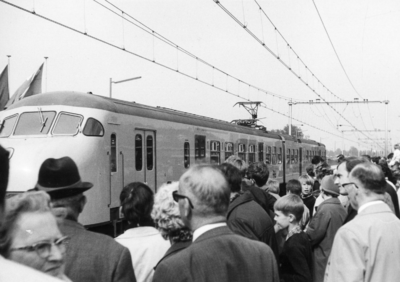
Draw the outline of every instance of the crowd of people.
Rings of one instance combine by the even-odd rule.
[[[190,168],[175,182],[164,184],[156,190],[138,181],[125,186],[120,195],[120,213],[126,224],[126,230],[116,238],[88,231],[78,222],[88,200],[84,193],[94,185],[82,180],[77,166],[71,158],[46,159],[40,167],[37,183],[33,189],[5,199],[9,171],[8,152],[0,146],[0,281],[65,281],[80,282],[103,281],[152,281],[157,282],[168,281],[270,281],[275,282],[398,281],[400,274],[397,259],[400,255],[400,214],[399,210],[400,176],[400,147],[396,145],[395,152],[386,158],[350,157],[339,156],[337,166],[332,170],[321,157],[315,156],[305,174],[281,184],[274,178],[270,179],[268,165],[262,162],[248,164],[233,154],[221,165],[197,165]]]

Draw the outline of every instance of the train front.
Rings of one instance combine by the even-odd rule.
[[[99,191],[103,190],[105,172],[101,165],[107,158],[106,154],[99,153],[105,151],[103,138],[104,130],[97,110],[89,108],[73,106],[73,103],[84,104],[87,94],[78,94],[71,92],[56,92],[58,93],[39,94],[22,100],[13,105],[6,110],[0,112],[0,143],[10,154],[10,172],[7,192],[9,197],[13,194],[26,191],[34,187],[37,182],[39,169],[44,160],[51,158],[71,157],[78,165],[82,180],[92,182],[96,187],[87,192],[93,200],[88,205],[87,210],[92,210],[89,217],[84,214],[82,219],[84,224],[93,224],[110,219],[107,214],[101,214],[96,206],[102,204],[106,206],[108,200],[105,195],[99,196]],[[94,210],[99,212],[97,218],[93,218]],[[100,160],[101,156],[105,159]]]

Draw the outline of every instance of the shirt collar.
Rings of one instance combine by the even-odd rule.
[[[291,230],[289,232],[286,237],[286,242],[292,235],[297,234],[302,232],[302,228],[301,230],[300,226],[296,225],[298,226],[296,226]]]
[[[194,231],[193,236],[193,242],[199,237],[206,232],[213,229],[218,227],[227,226],[226,222],[220,222],[218,223],[208,224],[200,227]]]
[[[383,202],[379,200],[374,200],[376,201],[373,201],[366,203],[359,207],[358,211],[358,215],[359,214],[368,207],[374,205],[378,204],[383,203]]]

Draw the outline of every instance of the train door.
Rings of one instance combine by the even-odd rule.
[[[299,148],[299,157],[298,155],[299,159],[299,176],[302,175],[303,163],[303,151],[302,149],[304,148],[300,147]]]
[[[135,132],[134,142],[135,158],[135,181],[143,182],[147,184],[151,189],[156,190],[156,162],[155,151],[156,153],[155,131],[138,129]]]
[[[123,170],[122,166],[123,162],[123,156],[122,152],[118,153],[119,146],[118,145],[119,138],[116,133],[112,133],[110,137],[110,152],[106,153],[109,155],[110,179],[110,193],[109,208],[114,208],[120,206],[119,197],[124,185],[123,180]]]

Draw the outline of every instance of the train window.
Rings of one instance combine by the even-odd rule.
[[[0,126],[0,137],[6,137],[10,135],[11,135],[13,129],[18,116],[19,115],[15,115],[8,117],[3,121],[2,122]]]
[[[184,166],[185,168],[189,168],[190,166],[190,146],[189,142],[186,141],[184,144]]]
[[[287,164],[290,164],[291,163],[290,150],[291,149],[287,149]]]
[[[255,161],[255,145],[249,145],[249,163],[254,163]]]
[[[135,163],[136,171],[141,171],[143,167],[143,144],[142,135],[140,134],[136,134],[135,139]]]
[[[267,149],[266,154],[266,162],[269,164],[271,164],[272,160],[271,151],[271,147],[269,146],[267,146],[266,151]]]
[[[277,148],[274,146],[272,149],[272,164],[276,164],[277,162]]]
[[[292,149],[291,152],[291,163],[295,163],[295,149]]]
[[[211,164],[220,164],[220,142],[216,141],[211,141]]]
[[[205,136],[195,135],[195,160],[199,160],[204,159],[206,155],[205,150],[206,142],[206,138]]]
[[[282,148],[279,148],[278,161],[279,164],[283,163],[282,162]]]
[[[264,144],[262,143],[258,143],[258,161],[263,162],[264,158],[263,160],[264,148]]]
[[[83,118],[82,116],[68,114],[66,113],[61,113],[53,130],[53,135],[74,135],[78,133],[78,130]]]
[[[295,163],[298,163],[298,149],[295,149]]]
[[[49,130],[54,119],[56,113],[52,111],[46,111],[48,112],[40,111],[32,112],[22,113],[19,119],[15,130],[14,135],[44,135],[48,134]]]
[[[234,149],[233,151],[234,146],[233,143],[229,142],[226,142],[225,145],[225,160],[229,157],[234,154]]]
[[[110,168],[111,172],[116,172],[117,170],[117,155],[116,157],[117,145],[116,134],[111,134],[111,147],[110,164]]]
[[[104,134],[104,129],[101,123],[95,119],[91,118],[90,117],[87,121],[83,131],[83,134],[86,136],[103,136]]]
[[[153,136],[150,135],[146,137],[146,144],[147,158],[146,163],[147,161],[147,170],[152,170],[153,168]]]
[[[246,145],[244,144],[239,143],[238,146],[238,158],[239,156],[242,160],[246,161]]]

